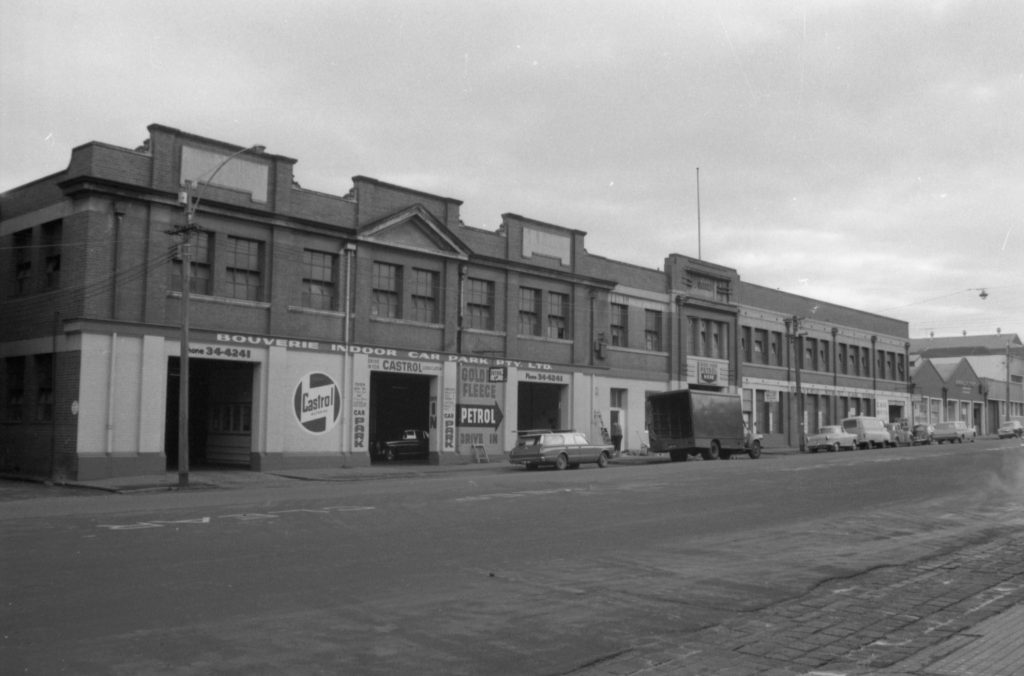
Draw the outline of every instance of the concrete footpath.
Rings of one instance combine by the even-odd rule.
[[[693,632],[643,639],[629,649],[571,672],[579,676],[673,675],[856,676],[879,674],[897,676],[1024,676],[1024,526],[1004,526],[979,535],[972,543],[906,564],[879,567],[848,578],[827,581],[803,595]],[[486,463],[463,465],[398,465],[259,473],[242,470],[197,470],[189,473],[189,490],[222,489],[294,485],[296,481],[352,481],[445,476],[460,473],[515,471],[502,459]],[[178,490],[177,472],[160,475],[79,482],[66,485],[120,493]],[[615,464],[644,464],[663,461],[652,456],[621,456]],[[798,452],[794,449],[776,449],[770,456]]]

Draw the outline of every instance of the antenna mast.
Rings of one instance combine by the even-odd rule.
[[[698,236],[698,259],[702,261],[701,242],[701,223],[700,200],[699,166],[696,170],[697,205],[697,214]]]

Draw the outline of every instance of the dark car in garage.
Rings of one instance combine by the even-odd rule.
[[[409,429],[404,431],[398,438],[378,442],[376,455],[378,459],[390,462],[399,459],[427,459],[429,454],[429,435],[425,430]]]

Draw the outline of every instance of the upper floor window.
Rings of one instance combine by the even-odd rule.
[[[181,252],[181,246],[190,246],[191,262],[189,291],[193,293],[208,295],[212,293],[211,256],[211,246],[212,234],[207,231],[199,231],[191,234],[189,244],[179,245],[174,256],[172,278],[172,288],[180,291],[182,287],[182,276],[183,272]]]
[[[839,372],[845,375],[849,372],[847,357],[847,352],[848,346],[844,343],[839,343],[838,347],[837,363],[838,361]]]
[[[611,303],[610,323],[611,345],[621,347],[628,347],[628,306],[624,304]]]
[[[227,296],[245,300],[258,301],[262,299],[262,258],[261,253],[262,243],[258,241],[239,237],[227,236],[226,265],[226,282]]]
[[[26,295],[32,291],[32,230],[28,229],[14,233],[13,241],[14,253],[14,287],[16,295]]]
[[[646,350],[657,351],[662,351],[662,312],[655,310],[645,310],[645,328],[644,337]]]
[[[492,281],[473,278],[467,278],[465,287],[466,299],[466,324],[468,328],[487,330],[494,330],[494,285]]]
[[[752,337],[751,328],[747,326],[743,326],[741,329],[741,343],[740,348],[742,356],[744,362],[752,362]]]
[[[777,366],[782,366],[784,363],[782,346],[783,344],[783,339],[782,332],[771,332],[770,353],[770,363]]]
[[[551,292],[549,296],[547,323],[547,335],[551,338],[564,339],[569,338],[567,318],[569,314],[569,299],[567,294]]]
[[[25,357],[9,357],[5,359],[6,382],[5,403],[4,414],[7,422],[22,422],[24,418],[25,371],[26,365]]]
[[[396,318],[400,317],[401,275],[401,270],[399,266],[383,263],[374,263],[372,271],[372,282],[373,296],[372,314],[377,317]]]
[[[436,323],[438,316],[437,302],[438,288],[438,272],[413,268],[412,273],[412,311],[410,319],[416,321],[428,323]]]
[[[54,406],[53,377],[53,354],[43,354],[35,356],[36,397],[36,409],[35,420],[39,422],[47,422],[53,420]]]
[[[46,290],[52,290],[58,288],[60,284],[61,254],[62,222],[58,220],[43,225],[44,257],[44,285]]]
[[[302,306],[320,310],[332,310],[336,308],[337,288],[337,254],[305,249],[303,255]]]
[[[521,335],[540,335],[540,301],[541,295],[539,290],[523,287],[519,288],[519,310],[518,333]]]

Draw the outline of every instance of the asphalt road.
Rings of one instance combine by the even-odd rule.
[[[829,580],[984,540],[987,532],[1020,517],[1024,502],[1024,454],[1018,441],[966,444],[710,462],[662,463],[533,473],[501,466],[487,472],[453,473],[430,478],[335,483],[301,482],[268,488],[126,495],[54,493],[0,502],[0,592],[3,600],[0,649],[7,673],[140,674],[344,673],[361,674],[567,674],[649,639],[691,632],[734,615],[780,602]]]

